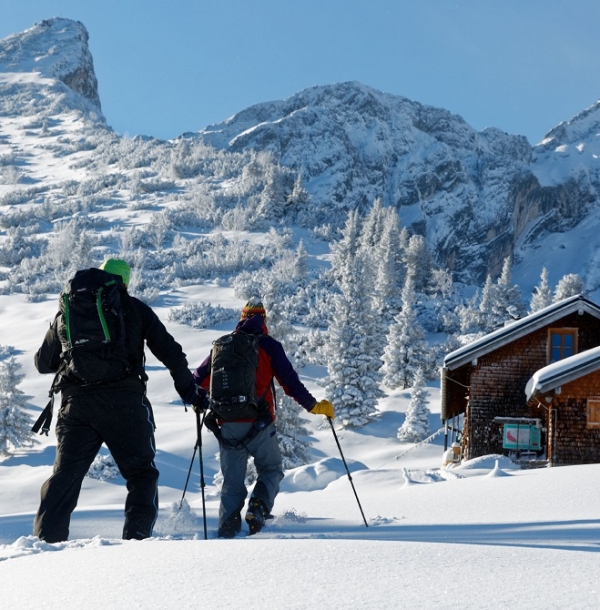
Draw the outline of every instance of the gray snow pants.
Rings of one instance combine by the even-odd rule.
[[[265,504],[269,512],[272,510],[280,482],[284,475],[282,460],[274,422],[248,440],[244,440],[252,429],[253,424],[246,422],[226,422],[221,427],[222,442],[220,444],[220,463],[224,481],[222,486],[219,513],[219,527],[233,514],[242,510],[248,492],[245,483],[245,477],[249,456],[253,457],[258,477],[251,496],[261,499]]]

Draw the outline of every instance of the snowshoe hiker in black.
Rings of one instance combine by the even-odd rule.
[[[252,497],[249,502],[247,513],[246,512],[245,520],[248,525],[250,535],[260,532],[264,525],[267,518],[269,518],[269,512],[264,502],[258,498]]]
[[[218,534],[217,534],[219,538],[234,538],[241,530],[241,526],[242,522],[241,517],[241,512],[237,511],[228,517],[218,529]]]

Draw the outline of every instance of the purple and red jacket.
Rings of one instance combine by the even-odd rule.
[[[303,384],[284,351],[282,344],[270,336],[261,315],[257,314],[248,319],[241,320],[237,325],[235,330],[242,330],[247,333],[261,336],[259,344],[259,359],[256,377],[256,396],[263,397],[268,403],[273,419],[275,419],[275,407],[272,389],[272,381],[274,377],[286,394],[292,398],[308,411],[313,408],[317,401]],[[211,362],[211,355],[211,353],[193,373],[196,384],[208,391],[210,386]]]

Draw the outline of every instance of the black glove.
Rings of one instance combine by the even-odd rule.
[[[194,382],[192,382],[188,388],[185,394],[182,398],[184,404],[192,405],[194,411],[201,411],[208,408],[208,399],[206,391]]]
[[[197,413],[201,413],[209,408],[209,401],[207,393],[202,387],[196,386],[196,395],[192,401],[192,409]]]

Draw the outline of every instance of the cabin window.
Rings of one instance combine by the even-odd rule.
[[[573,355],[577,353],[577,329],[569,328],[563,328],[559,329],[549,329],[548,354],[548,362],[550,363],[558,361]]]
[[[590,397],[587,401],[587,428],[600,428],[600,397]]]

